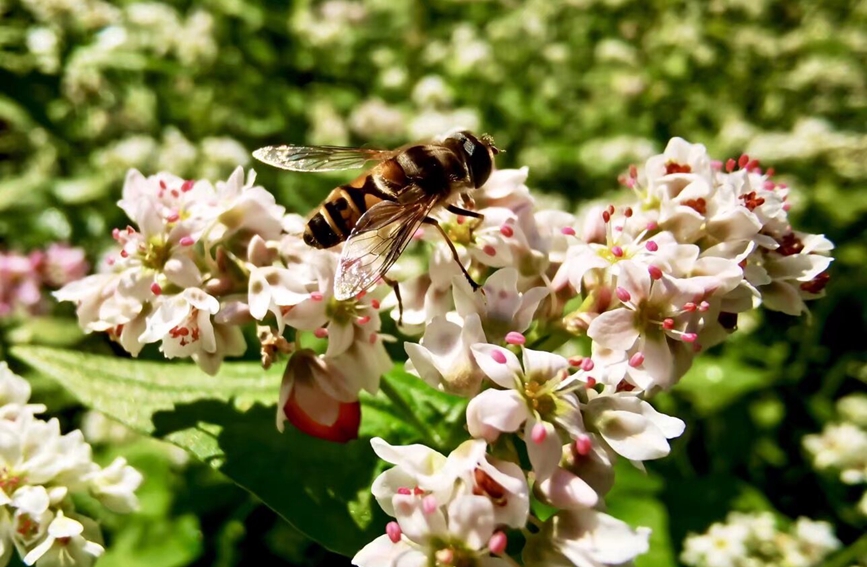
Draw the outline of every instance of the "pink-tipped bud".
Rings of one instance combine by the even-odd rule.
[[[429,515],[433,513],[437,510],[439,506],[436,497],[432,495],[428,495],[423,498],[422,503],[422,507],[424,514]]]
[[[648,251],[653,252],[659,251],[658,250],[658,244],[654,241],[650,240],[645,243],[645,247]]]
[[[697,308],[697,306],[692,302],[688,302],[684,304],[683,309],[684,311],[689,312],[694,312]]]
[[[736,165],[736,164],[735,160],[730,158],[726,162],[725,166],[726,172],[730,173],[735,169]]]
[[[648,267],[648,271],[652,279],[657,280],[661,279],[663,274],[662,270],[656,266],[652,265]]]
[[[631,298],[631,294],[625,288],[618,286],[615,291],[617,297],[620,301],[624,303],[628,302]]]
[[[743,154],[739,157],[738,162],[738,167],[743,168],[750,162],[750,158],[747,154]]]
[[[589,435],[581,434],[576,439],[574,443],[576,454],[583,456],[587,456],[591,452],[592,448],[592,440]]]
[[[514,235],[514,231],[512,227],[507,224],[505,224],[500,227],[500,232],[503,236],[508,238],[513,236]]]
[[[682,334],[681,339],[685,342],[690,343],[694,343],[697,339],[697,333],[688,332]]]
[[[667,318],[663,320],[662,324],[662,328],[666,330],[672,330],[674,327],[674,320],[671,318]]]
[[[492,351],[491,358],[496,362],[500,364],[504,364],[508,361],[505,355],[501,350],[497,349]]]
[[[576,232],[574,228],[568,226],[566,227],[561,228],[561,233],[568,236],[575,236]]]
[[[195,240],[190,236],[185,236],[181,238],[179,242],[181,246],[190,246],[194,244]]]
[[[314,336],[320,339],[325,339],[328,335],[328,330],[325,328],[321,327],[314,330]]]
[[[399,487],[396,492],[401,495],[410,495],[413,493],[412,492],[409,488],[405,487]]]
[[[162,289],[160,285],[155,282],[151,284],[150,289],[154,295],[161,295],[162,293]]]
[[[310,299],[313,301],[318,302],[323,300],[324,299],[324,295],[320,292],[312,292],[310,295]]]
[[[364,325],[370,322],[371,318],[369,315],[365,315],[357,318],[357,323],[360,325]]]
[[[513,345],[523,345],[526,343],[526,339],[524,335],[518,332],[512,331],[507,333],[505,337],[505,343]]]
[[[507,537],[505,533],[501,531],[496,531],[491,537],[488,543],[488,548],[491,553],[495,555],[501,555],[505,552],[507,544]]]
[[[623,256],[624,252],[622,248],[622,247],[616,245],[611,247],[611,252],[614,256],[619,258]]]
[[[700,312],[706,312],[710,308],[710,304],[706,301],[703,301],[699,304],[698,308]]]
[[[399,525],[396,521],[391,521],[386,526],[386,533],[391,542],[397,544],[401,540],[402,534],[401,529]]]
[[[548,432],[545,426],[541,423],[536,423],[533,427],[531,431],[531,438],[532,442],[538,445],[544,442],[547,438]]]
[[[496,249],[491,245],[485,245],[483,248],[483,252],[487,255],[492,257],[496,255]]]
[[[642,365],[645,359],[645,355],[641,352],[636,352],[629,359],[628,363],[630,367],[636,368]]]

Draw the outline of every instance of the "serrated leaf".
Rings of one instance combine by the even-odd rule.
[[[252,493],[306,535],[333,551],[350,556],[381,533],[386,520],[368,490],[382,466],[370,448],[369,438],[380,435],[393,443],[409,443],[431,439],[448,444],[455,421],[462,422],[463,406],[450,396],[435,391],[418,379],[397,370],[384,378],[384,388],[396,396],[396,404],[383,394],[365,397],[360,439],[342,445],[305,436],[290,427],[281,435],[275,428],[275,407],[282,372],[277,367],[266,373],[256,363],[226,363],[216,377],[206,376],[193,365],[135,361],[41,347],[13,347],[12,354],[62,384],[85,404],[141,432],[170,441],[203,460]]]

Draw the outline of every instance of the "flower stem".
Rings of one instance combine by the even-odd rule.
[[[404,420],[412,425],[424,436],[426,443],[435,447],[441,450],[446,449],[444,446],[444,440],[438,435],[436,431],[420,420],[416,414],[406,401],[385,377],[380,384],[380,389],[393,404],[395,409],[399,411]]]

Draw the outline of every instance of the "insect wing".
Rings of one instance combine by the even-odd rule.
[[[255,158],[270,165],[287,170],[303,172],[322,172],[362,168],[368,161],[383,161],[395,155],[395,151],[333,146],[303,146],[282,145],[264,147],[252,152]]]
[[[407,204],[401,204],[390,201],[381,201],[369,209],[359,220],[344,246],[340,259],[334,287],[335,299],[342,300],[350,298],[374,285],[388,270],[400,256],[411,240],[413,236],[436,203],[436,198],[423,197]]]

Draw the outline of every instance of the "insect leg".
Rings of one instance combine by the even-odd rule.
[[[402,324],[403,310],[403,305],[398,282],[387,277],[383,275],[384,276],[380,276],[383,282],[388,285],[392,288],[395,294],[398,303],[399,313],[398,325],[401,326]]]
[[[458,264],[467,280],[470,284],[474,292],[482,287],[479,284],[475,282],[461,262],[458,256],[456,248],[447,234],[436,219],[427,216],[422,222],[436,227],[447,243],[452,253],[454,260]]]
[[[476,219],[475,223],[471,227],[473,230],[477,228],[481,225],[485,218],[484,214],[469,210],[458,207],[454,205],[447,205],[446,208],[449,212],[459,216],[464,216]]]

